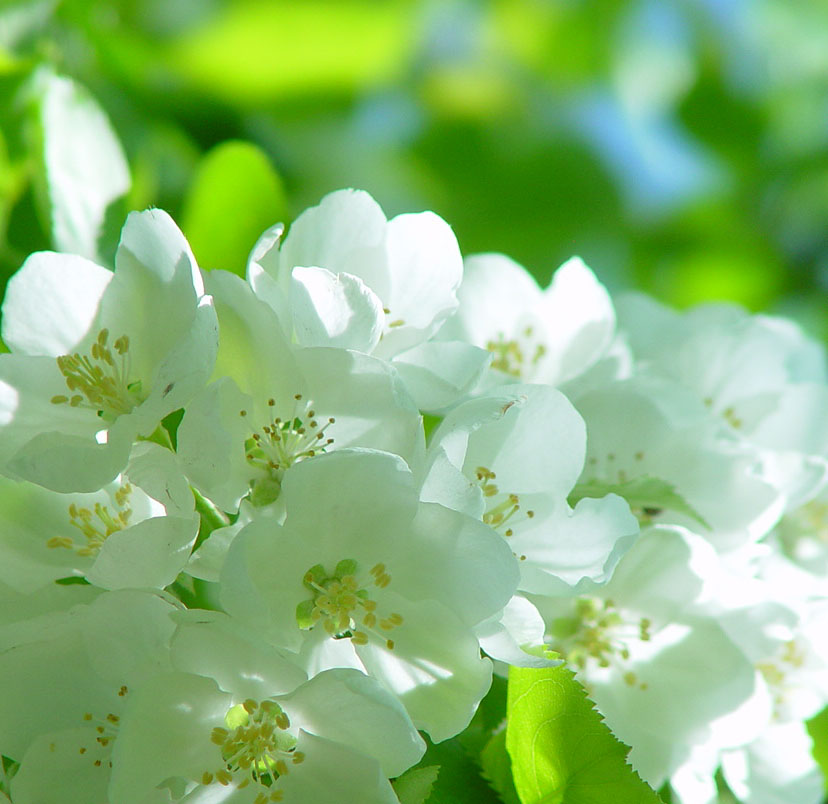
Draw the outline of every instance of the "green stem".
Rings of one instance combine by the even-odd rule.
[[[201,517],[202,523],[197,542],[196,547],[214,530],[220,528],[225,527],[232,524],[226,514],[219,509],[213,502],[204,496],[195,488],[190,487],[195,500],[195,508]]]

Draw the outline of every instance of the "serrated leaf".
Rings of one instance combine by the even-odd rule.
[[[244,277],[247,256],[261,233],[273,224],[286,219],[286,202],[282,182],[265,153],[254,144],[240,141],[227,141],[212,149],[201,161],[184,203],[182,228],[192,247],[198,263],[205,269],[223,269]]]
[[[425,804],[429,797],[440,770],[439,766],[435,765],[424,767],[418,767],[410,769],[391,783],[401,804]]]
[[[659,797],[635,772],[626,761],[629,748],[615,738],[570,670],[561,666],[553,668],[510,668],[506,746],[511,759],[514,782],[521,804],[661,804]]]
[[[39,115],[42,132],[44,177],[48,196],[53,246],[58,250],[77,254],[100,262],[97,238],[101,235],[108,206],[127,192],[130,186],[129,169],[119,141],[105,113],[84,87],[69,79],[44,70],[37,75],[35,84],[39,99]]]
[[[673,485],[659,478],[648,475],[644,475],[621,483],[606,483],[598,481],[589,481],[576,484],[568,499],[569,504],[574,507],[584,497],[601,498],[611,493],[622,497],[627,501],[634,513],[645,518],[663,510],[667,510],[688,516],[709,530],[710,526],[700,514],[678,493]]]
[[[502,730],[493,735],[480,754],[480,764],[483,776],[505,804],[520,804],[514,784],[510,758],[506,749],[506,731]]]
[[[498,796],[482,776],[476,760],[472,758],[456,737],[437,744],[427,741],[427,751],[420,763],[423,768],[432,765],[439,765],[441,770],[426,804],[502,804]]]

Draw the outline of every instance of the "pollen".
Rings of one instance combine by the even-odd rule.
[[[70,394],[58,394],[51,398],[51,404],[90,408],[106,421],[112,421],[119,416],[130,412],[144,400],[140,381],[135,381],[131,375],[132,369],[130,351],[130,341],[128,335],[120,335],[110,346],[108,329],[104,328],[99,331],[87,354],[76,353],[57,357],[57,364]]]

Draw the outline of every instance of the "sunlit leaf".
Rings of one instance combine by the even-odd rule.
[[[363,0],[304,0],[300,3],[283,0],[256,0],[226,5],[214,19],[173,42],[166,58],[173,69],[200,89],[234,104],[258,103],[280,97],[294,97],[310,92],[329,94],[354,91],[359,88],[380,84],[399,74],[413,45],[410,4],[397,2],[376,3]]]
[[[825,709],[806,723],[807,730],[813,741],[813,755],[825,778],[826,788],[828,791],[828,708]]]
[[[615,738],[570,670],[562,667],[540,669],[511,667],[509,680],[506,746],[512,761],[513,777],[521,804],[660,804],[660,798],[625,761],[630,749]]]
[[[208,153],[200,164],[184,205],[182,227],[201,266],[207,269],[221,268],[244,276],[246,258],[261,233],[271,225],[286,219],[286,203],[281,181],[265,153],[253,144],[239,141],[229,141],[221,144]]]

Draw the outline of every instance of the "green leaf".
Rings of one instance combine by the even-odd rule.
[[[823,774],[825,781],[826,788],[828,791],[828,706],[806,723],[807,730],[813,741],[813,746],[812,753]]]
[[[35,77],[35,91],[39,99],[39,116],[42,133],[42,151],[45,185],[48,198],[52,240],[55,249],[81,255],[100,262],[98,242],[110,204],[125,194],[130,186],[129,169],[119,141],[105,113],[86,89],[67,78],[58,76],[45,69]]]
[[[286,219],[286,203],[282,182],[265,153],[254,144],[240,141],[229,141],[220,144],[205,155],[198,166],[195,178],[185,199],[182,217],[182,228],[192,247],[198,262],[205,269],[223,269],[244,277],[247,257],[261,233],[273,224]]]
[[[456,737],[437,744],[427,741],[428,748],[420,764],[423,767],[439,765],[440,772],[426,804],[502,804],[499,797],[482,776],[476,758],[472,758]]]
[[[483,776],[497,793],[505,804],[520,804],[513,780],[511,762],[509,755],[506,749],[506,731],[504,729],[494,734],[480,754],[480,763]]]
[[[425,804],[429,797],[440,770],[439,766],[433,765],[425,767],[418,767],[410,769],[392,783],[395,792],[401,804]]]
[[[560,667],[539,669],[511,667],[509,677],[506,746],[511,759],[515,786],[522,804],[660,804],[660,798],[625,761],[629,748],[615,738],[570,670]]]
[[[663,510],[667,510],[688,516],[709,530],[710,526],[702,516],[676,491],[673,485],[659,478],[645,475],[620,483],[607,483],[599,481],[589,481],[576,484],[568,499],[570,505],[575,506],[582,498],[601,498],[611,493],[616,494],[626,499],[634,513],[645,521]]]

